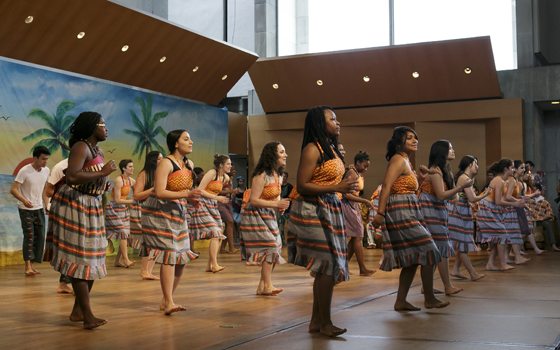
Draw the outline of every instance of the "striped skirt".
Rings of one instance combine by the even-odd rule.
[[[518,215],[515,207],[507,207],[507,211],[505,215],[503,223],[507,231],[508,237],[508,244],[523,244],[523,241],[521,235],[520,219]]]
[[[141,220],[143,237],[144,241],[143,254],[157,263],[169,265],[183,265],[199,257],[191,251],[186,216],[185,200],[160,200],[152,193],[144,202],[142,206],[142,215]]]
[[[385,217],[382,227],[382,243],[384,258],[381,264],[380,269],[384,271],[416,265],[434,265],[441,262],[441,255],[430,234],[424,225],[424,220],[418,199],[415,194],[393,194],[388,197],[385,213]]]
[[[465,252],[480,251],[474,240],[474,222],[473,224],[471,205],[467,199],[459,197],[455,212],[453,209],[453,203],[448,204],[449,215],[448,226],[451,243],[454,249],[460,252]]]
[[[519,220],[520,226],[520,230],[522,235],[529,235],[533,233],[533,226],[529,216],[529,212],[527,208],[518,208],[516,207],[515,209],[517,213]]]
[[[331,276],[337,281],[344,281],[349,280],[347,254],[347,244],[340,199],[336,194],[331,193],[318,196],[309,196],[298,198],[291,207],[290,219],[288,223],[288,261],[298,266],[302,266],[311,271]]]
[[[380,199],[376,198],[373,201],[374,210],[370,210],[369,213],[369,221],[367,226],[367,230],[368,236],[375,237],[375,235],[380,235],[383,233],[382,232],[381,228],[377,228],[373,227],[373,220],[377,213],[377,211],[379,200]]]
[[[203,240],[215,238],[225,239],[226,237],[222,234],[223,230],[221,217],[217,207],[217,200],[205,198],[201,196],[199,199],[202,207],[197,211],[192,212],[190,223],[190,230],[194,240]]]
[[[130,234],[130,216],[129,211],[127,205],[123,204],[117,204],[112,201],[108,201],[105,208],[105,222],[107,238],[110,239],[115,239],[119,240],[128,239]]]
[[[76,279],[91,280],[99,279],[107,275],[105,262],[107,241],[105,231],[103,211],[99,197],[84,194],[65,184],[57,191],[52,199],[48,223],[48,233],[52,238],[52,253],[51,264],[55,270],[62,274]]]
[[[448,222],[448,214],[447,201],[441,201],[434,195],[422,192],[419,197],[420,206],[424,218],[424,222],[443,258],[455,257],[455,252],[449,237]]]
[[[344,217],[344,224],[347,237],[355,237],[362,238],[364,235],[364,230],[363,223],[359,206],[359,202],[349,201],[342,198],[341,203],[342,210]]]
[[[282,242],[281,237],[276,218],[276,213],[274,209],[270,208],[260,208],[254,207],[249,203],[246,207],[242,216],[240,225],[241,235],[247,256],[247,261],[264,262],[275,264],[282,264],[286,262],[281,256]]]
[[[130,207],[130,234],[129,241],[130,241],[129,245],[134,249],[140,249],[143,244],[142,228],[141,221],[141,207],[144,201],[139,202],[134,199]]]
[[[189,202],[187,200],[186,209],[186,218],[188,226],[192,231],[192,228],[190,227],[192,215],[195,211],[195,209],[193,205]]]
[[[500,207],[495,204],[484,199],[482,199],[479,206],[479,210],[476,214],[477,223],[480,231],[480,243],[490,243],[506,245],[508,241],[508,232],[505,227],[503,222],[504,218]]]

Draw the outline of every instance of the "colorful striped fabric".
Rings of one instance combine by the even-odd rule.
[[[276,219],[276,213],[274,209],[270,208],[260,208],[254,207],[249,203],[242,214],[240,226],[243,243],[247,256],[247,261],[266,262],[274,264],[282,264],[286,262],[281,256],[282,242]]]
[[[381,235],[382,233],[381,227],[377,228],[373,227],[373,221],[375,216],[376,216],[379,204],[379,199],[376,195],[372,202],[374,209],[369,211],[369,219],[367,227],[368,235],[372,235],[373,238],[374,236],[375,235]]]
[[[154,192],[144,202],[142,206],[142,215],[141,220],[145,255],[157,263],[169,265],[183,265],[199,257],[191,251],[186,216],[186,200],[165,200],[157,199]]]
[[[343,199],[341,201],[341,205],[344,217],[345,229],[347,237],[355,237],[360,238],[364,236],[364,229],[362,220],[361,213],[358,202],[350,201]]]
[[[504,218],[501,207],[484,199],[482,199],[479,206],[479,210],[476,214],[477,223],[480,230],[480,243],[490,243],[506,245],[508,241],[508,232],[505,227],[503,222]]]
[[[288,228],[288,261],[298,266],[302,266],[311,271],[332,276],[336,282],[349,280],[347,254],[347,246],[343,215],[339,198],[335,193],[317,196],[300,196],[292,206]]]
[[[521,230],[519,218],[515,207],[508,207],[503,221],[504,226],[507,231],[508,237],[507,244],[524,244],[521,235]]]
[[[382,243],[384,258],[381,264],[380,269],[384,271],[416,265],[434,265],[441,262],[441,255],[430,234],[424,225],[424,220],[418,199],[414,193],[408,194],[391,194],[387,201],[385,212],[385,217],[382,227]]]
[[[213,199],[209,199],[202,196],[199,199],[202,207],[197,211],[194,211],[191,215],[190,226],[190,230],[194,240],[203,240],[215,238],[225,239],[226,237],[222,234],[223,230],[221,217],[217,207],[217,200]]]
[[[128,208],[126,204],[117,204],[112,201],[108,201],[105,208],[105,223],[107,238],[110,239],[115,239],[119,240],[128,239],[130,235],[130,214]]]
[[[55,193],[51,203],[48,226],[48,233],[52,238],[52,255],[51,264],[57,272],[77,279],[92,280],[99,279],[107,275],[105,260],[107,242],[105,232],[103,213],[99,197],[84,194],[65,184]]]
[[[144,201],[140,201],[133,200],[129,210],[130,214],[130,230],[129,245],[134,249],[140,249],[143,245],[143,241],[141,219],[141,207]]]
[[[474,226],[472,214],[471,205],[468,200],[460,196],[455,210],[454,212],[452,203],[448,203],[449,218],[448,222],[449,236],[454,249],[460,252],[465,252],[480,251],[474,240]]]
[[[449,238],[447,201],[439,201],[435,195],[426,192],[422,192],[419,197],[420,206],[424,218],[424,222],[443,258],[447,258],[455,256],[455,252]]]

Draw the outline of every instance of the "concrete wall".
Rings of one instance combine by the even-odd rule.
[[[164,0],[116,0],[112,2],[134,9],[139,10],[150,13],[159,17],[166,19],[168,18],[168,1]]]

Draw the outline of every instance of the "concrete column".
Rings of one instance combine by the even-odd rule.
[[[533,4],[532,0],[516,0],[516,26],[517,34],[517,60],[518,68],[528,68],[534,66],[533,19]]]
[[[296,54],[302,54],[309,53],[309,11],[308,0],[296,0]]]
[[[255,52],[261,57],[273,57],[277,56],[277,0],[255,0]]]

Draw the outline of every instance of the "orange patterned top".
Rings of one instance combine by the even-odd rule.
[[[505,195],[507,191],[507,187],[506,183],[501,176],[502,175],[498,175],[502,180],[503,181],[502,196],[504,196]],[[492,191],[488,197],[486,198],[490,198],[490,199],[495,202],[495,195],[496,191]]]
[[[358,187],[356,191],[352,193],[354,195],[359,197],[360,190],[361,191],[362,191],[364,187],[364,179],[362,175],[355,169],[354,165],[350,165],[350,167],[349,168],[355,171],[358,177],[357,182],[358,180]]]
[[[128,182],[126,182],[123,175],[121,175],[122,181],[123,181],[123,185],[121,189],[121,194],[120,199],[124,199],[123,200],[127,198],[131,190],[131,179],[129,178]],[[111,197],[114,198],[114,187],[113,190],[111,192]]]
[[[375,198],[379,197],[379,188],[377,188],[372,195],[371,198],[372,202]]]
[[[167,185],[166,189],[170,191],[179,192],[187,191],[191,189],[193,184],[193,180],[191,171],[187,169],[181,169],[170,174],[167,179]]]
[[[214,195],[218,195],[221,190],[222,192],[223,186],[223,181],[219,179],[218,173],[217,175],[217,179],[210,182],[208,184],[204,190],[209,193],[210,193]]]
[[[276,181],[264,187],[260,197],[258,198],[267,201],[274,201],[280,196],[281,192],[281,182],[279,182],[277,176],[273,177]],[[251,189],[247,189],[243,194],[242,205],[242,209],[244,210],[250,200],[251,193]]]
[[[518,197],[520,193],[518,183],[516,179],[514,178],[515,182],[516,180],[515,186],[512,192],[512,196],[513,198],[517,198]],[[504,196],[507,192],[507,186],[504,185],[503,191],[502,191]],[[507,182],[511,176],[505,181]]]
[[[390,194],[412,194],[417,192],[418,186],[418,181],[413,167],[406,154],[400,153],[405,159],[409,164],[412,171],[409,175],[402,177],[398,178],[393,185],[390,190]]]
[[[420,189],[421,192],[423,192],[436,196],[436,194],[434,190],[433,185],[430,180],[425,180],[421,186]],[[447,185],[444,183],[443,182],[444,187],[444,191],[447,191]]]

